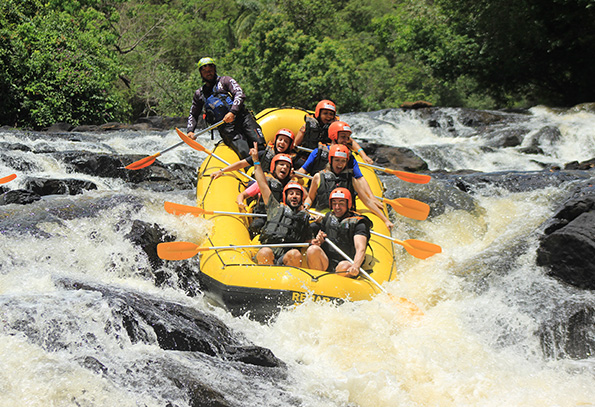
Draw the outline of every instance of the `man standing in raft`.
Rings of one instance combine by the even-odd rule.
[[[305,115],[305,123],[300,129],[296,135],[295,142],[296,146],[300,146],[312,150],[318,148],[319,144],[331,145],[331,139],[329,136],[329,127],[333,122],[337,120],[336,113],[336,106],[331,100],[321,100],[317,105],[315,109],[315,116]],[[350,140],[348,147],[358,153],[366,163],[371,164],[374,162],[367,155],[359,144],[354,140]],[[307,157],[307,154],[300,154],[300,157]]]
[[[329,203],[332,211],[327,213],[320,222],[320,229],[311,245],[307,250],[308,264],[311,269],[334,271],[348,277],[356,277],[365,259],[367,245],[370,238],[370,231],[372,223],[368,217],[349,210],[352,206],[352,196],[347,188],[336,188],[330,194]],[[324,243],[326,237],[352,259],[353,263],[346,260],[329,245]]]
[[[187,133],[190,138],[195,139],[194,132],[199,118],[202,113],[204,107],[207,123],[211,125],[223,120],[223,124],[217,128],[225,144],[236,152],[241,159],[249,155],[250,146],[256,142],[260,151],[265,148],[265,139],[261,129],[251,113],[244,106],[245,94],[237,82],[229,76],[218,76],[216,72],[216,65],[212,58],[206,57],[199,60],[198,64],[199,72],[205,84],[199,89],[194,94],[187,125]]]
[[[273,196],[265,175],[258,159],[258,150],[255,142],[254,147],[249,151],[255,166],[254,176],[258,183],[263,202],[266,206],[267,217],[266,222],[261,231],[260,240],[261,244],[296,243],[308,242],[312,237],[309,222],[309,213],[304,210],[303,203],[306,193],[304,189],[298,182],[289,181],[283,189],[282,204]],[[284,264],[289,266],[300,267],[302,262],[302,254],[298,249],[281,247],[273,249],[264,246],[257,252],[256,259],[259,264]]]

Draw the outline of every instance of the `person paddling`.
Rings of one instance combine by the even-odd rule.
[[[285,128],[281,128],[276,133],[274,141],[268,144],[265,150],[259,150],[258,155],[258,160],[261,164],[261,166],[265,172],[273,171],[272,170],[271,162],[276,155],[283,153],[289,156],[293,160],[295,153],[293,149],[294,143],[294,135],[292,131]],[[212,179],[217,179],[225,173],[239,170],[253,165],[254,162],[251,156],[249,156],[211,174]]]
[[[292,170],[292,160],[290,156],[286,154],[277,154],[272,160],[270,167],[270,174],[266,174],[266,180],[272,195],[278,202],[283,202],[283,191],[288,182],[291,180]],[[266,214],[266,206],[260,194],[260,188],[257,182],[253,182],[249,187],[237,195],[237,205],[244,210],[247,206],[245,202],[250,199],[256,197],[257,200],[252,209],[252,213],[259,214]],[[250,224],[249,229],[252,237],[260,233],[261,229],[264,225],[265,221],[263,217],[254,217]],[[261,162],[261,169],[263,165]]]
[[[250,147],[254,141],[262,151],[265,147],[265,140],[262,130],[251,113],[244,105],[245,95],[242,89],[234,79],[228,76],[217,76],[215,61],[211,58],[206,57],[199,60],[198,68],[204,83],[202,87],[195,91],[187,124],[187,136],[195,140],[194,131],[204,108],[207,123],[212,125],[223,120],[224,124],[218,127],[219,134],[226,145],[236,152],[240,158],[248,157]]]
[[[348,167],[348,163],[351,156],[349,149],[345,146],[341,144],[336,144],[331,146],[328,157],[328,164],[326,169],[316,173],[311,181],[308,195],[304,204],[307,207],[314,205],[318,211],[329,208],[329,196],[336,188],[341,187],[349,191],[352,198],[357,193],[366,207],[380,218],[390,230],[394,225],[381,210],[382,205],[370,192],[369,186],[363,177],[358,180],[354,180],[353,175],[353,169]],[[354,199],[350,199],[350,210],[355,209],[355,204]]]
[[[304,147],[310,150],[318,148],[319,144],[323,144],[327,145],[331,144],[332,140],[329,133],[329,128],[332,123],[337,120],[336,113],[336,107],[335,103],[329,100],[322,100],[316,105],[314,117],[307,115],[304,118],[305,122],[296,135],[295,142],[296,146]],[[352,151],[356,151],[366,163],[371,164],[374,162],[367,155],[361,146],[354,140],[350,140],[348,146]],[[309,153],[298,153],[298,156],[306,158]]]
[[[282,203],[273,196],[260,162],[258,160],[258,152],[256,142],[250,152],[255,167],[254,176],[258,183],[263,201],[266,206],[267,218],[260,235],[260,243],[265,244],[290,243],[301,243],[310,241],[312,237],[309,222],[309,213],[304,210],[303,203],[306,193],[303,187],[299,183],[291,181],[287,183],[282,192]],[[290,248],[277,248],[273,249],[263,246],[256,255],[257,264],[282,264],[296,267],[300,267],[302,263],[302,255],[299,250]]]
[[[360,268],[364,262],[372,224],[371,220],[365,216],[350,210],[352,206],[352,196],[349,190],[345,188],[336,188],[330,193],[329,202],[331,209],[319,222],[320,229],[317,233],[306,253],[308,260],[309,267],[314,269],[332,271],[348,277],[354,277],[358,276]],[[346,260],[324,240],[330,239],[340,249],[347,254],[349,258],[353,259],[353,263]]]

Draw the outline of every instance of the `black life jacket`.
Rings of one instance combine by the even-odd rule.
[[[266,147],[265,150],[265,154],[260,158],[261,164],[261,168],[262,168],[264,172],[270,172],[270,167],[272,160],[276,154],[274,148],[270,142]]]
[[[310,174],[314,175],[315,174],[326,168],[329,162],[328,156],[329,154],[329,148],[325,145],[319,145],[316,156],[312,163],[311,168]]]
[[[218,91],[219,76],[217,79],[208,97],[207,96],[207,89],[205,85],[202,92],[204,103],[204,107],[206,115],[206,121],[213,124],[222,120],[226,114],[230,111],[233,104],[233,100],[232,95],[226,92],[222,92]]]
[[[328,128],[330,124],[321,124],[316,118],[306,115],[305,118],[305,128],[304,137],[301,143],[301,146],[306,148],[313,149],[317,148],[319,143],[328,144],[332,143],[328,136]]]
[[[332,212],[328,212],[323,219],[321,226],[323,231],[327,234],[327,238],[337,245],[339,248],[353,260],[356,251],[353,239],[356,227],[360,222],[364,222],[370,230],[372,227],[372,223],[370,219],[365,216],[353,211],[349,211],[341,221]],[[325,251],[329,258],[340,261],[345,260],[342,256],[328,245],[325,245]]]
[[[304,238],[304,229],[309,227],[309,214],[305,210],[295,211],[286,204],[281,204],[267,214],[267,221],[261,231],[260,240],[262,244],[292,243],[301,242]]]
[[[291,178],[287,176],[286,181],[281,181],[266,173],[267,182],[269,187],[271,191],[271,196],[273,196],[278,202],[282,202],[283,198],[283,190],[285,186],[290,179]],[[253,213],[266,213],[266,206],[263,201],[261,195],[259,194],[257,202],[253,209]]]
[[[354,209],[355,203],[355,198],[356,194],[353,185],[353,169],[346,168],[337,176],[332,170],[323,170],[319,172],[320,178],[315,200],[314,204],[317,210],[329,209],[329,201],[330,193],[336,188],[341,187],[346,188],[350,191],[352,198],[352,208],[348,209]]]

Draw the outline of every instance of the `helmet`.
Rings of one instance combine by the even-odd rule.
[[[332,164],[332,159],[333,157],[337,157],[349,159],[350,155],[350,150],[345,145],[339,144],[334,144],[330,147],[328,156],[329,158],[329,163]]]
[[[352,208],[352,196],[350,191],[346,188],[343,187],[339,187],[332,190],[329,197],[329,207],[332,207],[331,203],[332,199],[346,199],[348,202],[348,208]]]
[[[292,159],[289,155],[285,154],[276,154],[272,159],[269,172],[272,174],[273,173],[275,168],[278,161],[284,161],[289,163],[291,168],[293,165]]]
[[[289,189],[297,189],[301,191],[302,197],[301,202],[303,203],[306,197],[306,191],[304,187],[300,184],[299,183],[294,181],[291,181],[284,187],[283,192],[283,203],[286,204],[286,194]]]
[[[208,65],[216,65],[214,59],[213,59],[209,57],[204,57],[200,59],[197,65],[199,70],[200,71],[203,66]]]
[[[288,149],[288,151],[292,149],[294,145],[295,139],[294,133],[290,130],[286,128],[282,128],[276,133],[275,138],[275,143],[279,135],[283,135],[288,137],[291,139],[291,143]]]
[[[315,117],[319,118],[320,112],[323,108],[324,109],[330,110],[336,113],[336,107],[334,103],[332,101],[328,100],[321,100],[317,105],[315,109]]]
[[[342,121],[336,121],[332,123],[331,123],[328,130],[328,138],[336,142],[338,138],[338,133],[341,131],[347,131],[351,134],[352,132],[348,124]]]

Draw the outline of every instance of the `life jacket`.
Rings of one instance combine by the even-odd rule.
[[[272,196],[280,203],[283,199],[283,189],[285,185],[286,185],[290,178],[287,176],[287,182],[281,181],[269,174],[265,174],[268,185],[271,191]],[[259,193],[256,203],[253,208],[253,213],[266,213],[266,206],[263,201],[261,196]]]
[[[272,160],[276,154],[274,147],[271,142],[266,146],[264,156],[260,158],[261,166],[261,167],[265,173],[269,173],[270,171],[270,167]]]
[[[326,144],[330,144],[332,142],[328,137],[328,130],[329,124],[324,125],[320,123],[317,119],[306,114],[305,118],[305,128],[304,137],[301,143],[301,146],[306,148],[313,149],[317,148],[320,143]]]
[[[284,204],[280,204],[267,214],[267,221],[261,231],[260,240],[262,244],[293,243],[300,242],[303,238],[303,232],[305,227],[309,227],[309,213],[304,210],[295,212],[292,208]]]
[[[339,175],[330,170],[323,170],[319,172],[320,178],[315,201],[315,206],[317,210],[329,209],[329,201],[330,193],[336,188],[341,187],[346,188],[350,191],[352,198],[352,208],[348,209],[354,209],[356,193],[353,186],[353,169],[345,168]]]
[[[328,159],[329,151],[327,145],[320,144],[318,147],[318,151],[316,156],[311,165],[310,174],[315,174],[326,168],[326,167],[329,162],[329,157]]]
[[[233,104],[233,100],[232,95],[226,92],[222,92],[218,90],[219,78],[218,76],[217,79],[209,96],[206,96],[206,90],[204,87],[202,92],[203,96],[206,116],[206,121],[209,123],[215,123],[221,121],[228,112],[230,111]]]
[[[356,212],[349,211],[343,219],[339,220],[332,212],[328,212],[322,220],[322,229],[330,240],[334,243],[353,260],[356,253],[356,249],[353,240],[356,226],[362,221],[371,229],[373,224],[369,218]],[[341,261],[345,259],[337,252],[329,247],[330,250],[325,250],[330,259]]]

